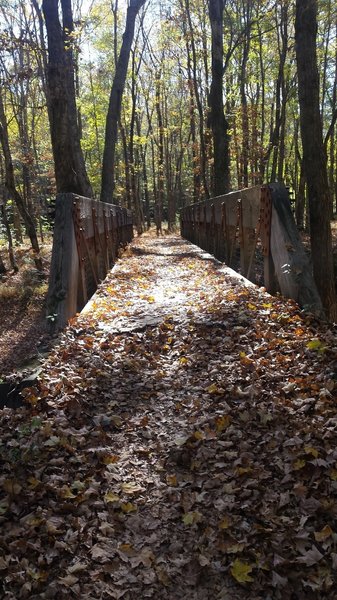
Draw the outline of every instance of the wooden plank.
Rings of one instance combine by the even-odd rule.
[[[245,277],[252,278],[252,270],[256,245],[256,239],[260,213],[260,204],[261,188],[255,188],[242,190],[241,194],[240,213],[240,264],[241,272]]]
[[[323,315],[323,307],[313,277],[311,264],[302,244],[291,210],[288,194],[284,184],[274,183],[268,186],[272,196],[272,211],[270,247],[276,274],[282,295],[295,300],[305,309],[319,315]]]
[[[47,303],[47,317],[51,329],[61,328],[67,323],[68,319],[77,312],[77,299],[79,276],[79,258],[78,254],[73,221],[73,209],[75,198],[73,194],[60,194],[56,197],[54,235]]]
[[[108,253],[114,259],[120,244],[126,245],[132,238],[132,215],[131,211],[110,205],[99,203],[92,199],[84,198],[70,193],[57,195],[53,246],[47,305],[47,316],[50,322],[50,330],[62,329],[69,319],[82,309],[86,301],[96,290],[100,279],[104,279],[109,268]],[[108,217],[104,217],[106,210]]]

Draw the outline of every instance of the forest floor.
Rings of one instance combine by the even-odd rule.
[[[15,256],[19,269],[17,273],[9,270],[0,277],[0,379],[13,374],[13,379],[23,371],[31,372],[36,366],[40,357],[48,349],[51,339],[47,332],[45,301],[48,287],[48,282],[52,244],[52,238],[50,235],[41,245],[41,254],[44,270],[40,274],[35,268],[32,253],[28,241],[15,249]]]
[[[3,409],[0,419],[0,523],[0,597],[5,600],[56,598],[115,599],[268,600],[335,599],[337,578],[337,420],[336,416],[337,360],[336,331],[300,313],[295,304],[250,285],[233,272],[176,235],[157,239],[146,235],[133,242],[84,311],[66,329],[44,363],[38,386],[26,390],[26,406],[15,411]]]
[[[45,306],[48,283],[52,244],[52,237],[45,233],[45,239],[41,246],[41,253],[44,269],[43,273],[39,275],[35,268],[28,242],[16,249],[15,254],[19,269],[18,273],[8,272],[0,277],[0,380],[13,381],[20,381],[22,377],[28,375],[39,368],[40,362],[55,342],[55,337],[49,335],[48,331]],[[332,221],[332,235],[336,277],[337,275],[337,221]],[[263,281],[263,261],[261,257],[257,262],[257,281]],[[310,253],[310,236],[302,231],[301,236],[302,242]]]

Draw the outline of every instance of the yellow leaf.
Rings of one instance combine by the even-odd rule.
[[[310,454],[315,458],[316,458],[320,455],[319,454],[318,450],[313,447],[309,446],[306,446],[305,445],[304,450],[306,454]]]
[[[293,469],[295,470],[299,470],[303,468],[306,464],[306,461],[303,459],[299,459],[293,463]]]
[[[207,389],[207,391],[211,394],[217,393],[218,389],[217,385],[214,383],[210,385]]]
[[[179,359],[179,363],[182,365],[188,364],[188,359],[186,357],[182,357]]]
[[[238,467],[236,470],[236,474],[240,476],[246,474],[253,472],[251,467]]]
[[[121,487],[123,492],[130,495],[138,493],[142,491],[143,489],[140,485],[135,482],[131,482],[127,483],[123,483]]]
[[[168,475],[166,476],[166,480],[167,484],[173,487],[176,487],[178,484],[177,480],[177,476],[174,474],[172,475]]]
[[[126,544],[120,544],[117,549],[127,556],[132,557],[136,555],[136,552],[132,544],[124,543]]]
[[[203,432],[197,430],[193,433],[193,437],[197,440],[202,440],[204,439],[204,435]]]
[[[118,428],[122,426],[123,424],[123,420],[117,415],[110,415],[111,421],[112,421],[114,426]]]
[[[211,394],[220,394],[220,395],[224,393],[224,389],[222,387],[218,387],[217,384],[213,383],[207,388],[207,392]]]
[[[329,476],[333,481],[337,481],[337,470],[335,469],[331,469],[329,473]]]
[[[197,523],[199,523],[202,519],[202,514],[197,511],[191,512],[193,511],[185,513],[182,519],[185,525],[191,525]]]
[[[226,516],[220,521],[218,526],[220,530],[227,529],[230,525],[230,521],[229,517]]]
[[[66,485],[62,487],[59,492],[60,497],[64,499],[71,499],[76,498],[76,497],[68,486],[67,487]]]
[[[38,581],[46,581],[48,578],[49,574],[45,571],[34,571],[29,569],[28,572],[28,573],[33,580]]]
[[[41,481],[32,476],[28,478],[29,487],[32,489],[34,489],[40,485],[41,483]]]
[[[107,492],[104,497],[105,502],[109,503],[112,502],[118,502],[120,498],[119,497],[116,493],[111,492]]]
[[[326,525],[321,531],[317,532],[314,533],[315,540],[319,542],[325,541],[327,539],[332,536],[334,532],[333,531],[329,525]]]
[[[253,578],[249,574],[252,572],[253,566],[243,562],[238,559],[236,559],[232,565],[230,571],[235,580],[240,583],[253,582]]]
[[[250,303],[247,304],[247,305],[250,310],[257,310],[257,309],[256,305],[254,305]]]
[[[137,507],[136,505],[131,503],[132,502],[129,502],[125,503],[121,503],[120,508],[121,506],[121,510],[125,513],[128,513],[137,511]]]
[[[309,350],[313,350],[319,352],[319,353],[323,353],[326,349],[322,341],[317,338],[313,339],[306,344],[306,346]]]
[[[118,463],[119,457],[116,455],[107,455],[102,458],[102,462],[107,465],[116,463],[117,461]]]
[[[233,554],[241,553],[245,549],[245,545],[242,543],[231,543],[233,544],[229,544],[226,548],[226,553]]]
[[[231,419],[230,415],[224,415],[222,416],[217,418],[215,422],[216,424],[216,429],[218,433],[220,433],[230,425]]]

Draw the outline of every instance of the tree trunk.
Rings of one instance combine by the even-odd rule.
[[[337,307],[334,280],[331,231],[330,222],[330,197],[327,173],[327,164],[323,141],[319,99],[319,77],[317,65],[316,44],[317,20],[317,0],[296,0],[295,38],[296,42],[296,54],[298,77],[298,88],[300,111],[300,121],[303,152],[303,164],[307,185],[309,208],[311,245],[314,277],[325,308],[330,319],[337,320]]]
[[[155,217],[156,231],[157,235],[162,234],[163,203],[164,195],[164,130],[161,105],[161,72],[156,73],[155,92],[155,104],[157,117],[158,133],[158,163],[157,174],[158,172],[157,200],[155,204]]]
[[[23,198],[17,190],[15,183],[14,171],[11,153],[9,144],[8,131],[2,96],[0,92],[0,141],[3,153],[5,166],[5,185],[10,196],[15,202],[25,225],[26,232],[31,242],[34,253],[34,259],[37,270],[42,270],[42,262],[39,253],[39,245],[34,222],[25,205]]]
[[[92,197],[92,190],[85,167],[84,159],[80,143],[80,134],[76,104],[75,91],[73,53],[72,49],[74,29],[71,6],[71,0],[61,0],[63,23],[61,27],[59,16],[59,0],[43,0],[43,11],[46,25],[48,41],[48,58],[47,81],[48,90],[47,101],[54,161],[57,192],[71,192],[88,197]]]
[[[131,0],[127,10],[126,23],[122,44],[116,67],[115,74],[110,94],[108,110],[106,119],[105,140],[103,156],[101,193],[100,198],[102,202],[112,203],[114,187],[114,173],[115,151],[117,140],[118,126],[118,122],[120,118],[122,98],[126,78],[129,59],[134,33],[136,17],[140,9],[144,4],[146,0]]]
[[[11,266],[14,272],[18,272],[18,266],[16,262],[13,247],[13,243],[12,234],[6,211],[6,207],[5,203],[0,204],[2,221],[5,229],[8,243],[8,254]]]
[[[223,91],[223,16],[224,4],[223,0],[209,0],[209,16],[211,25],[212,41],[212,79],[209,97],[209,107],[210,109],[209,122],[213,135],[214,175],[213,195],[216,196],[227,193],[230,187],[229,162],[229,137],[228,132],[229,126],[224,114]]]
[[[197,54],[195,40],[195,29],[192,22],[190,7],[190,0],[184,0],[186,16],[190,32],[186,33],[190,42],[192,55],[192,64],[193,86],[196,104],[199,116],[199,127],[200,149],[200,175],[203,185],[203,193],[206,198],[209,198],[209,193],[207,177],[207,152],[204,125],[204,118],[202,102],[198,87],[197,64]]]

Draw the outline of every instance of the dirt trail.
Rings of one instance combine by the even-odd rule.
[[[145,598],[202,600],[336,598],[337,554],[335,550],[337,502],[336,338],[335,332],[302,316],[293,303],[273,297],[233,276],[232,272],[178,237],[153,238],[145,235],[131,245],[85,310],[71,323],[45,364],[39,388],[29,390],[26,407],[14,413],[6,409],[1,416],[0,539],[0,597],[9,600],[22,598],[141,599]]]

